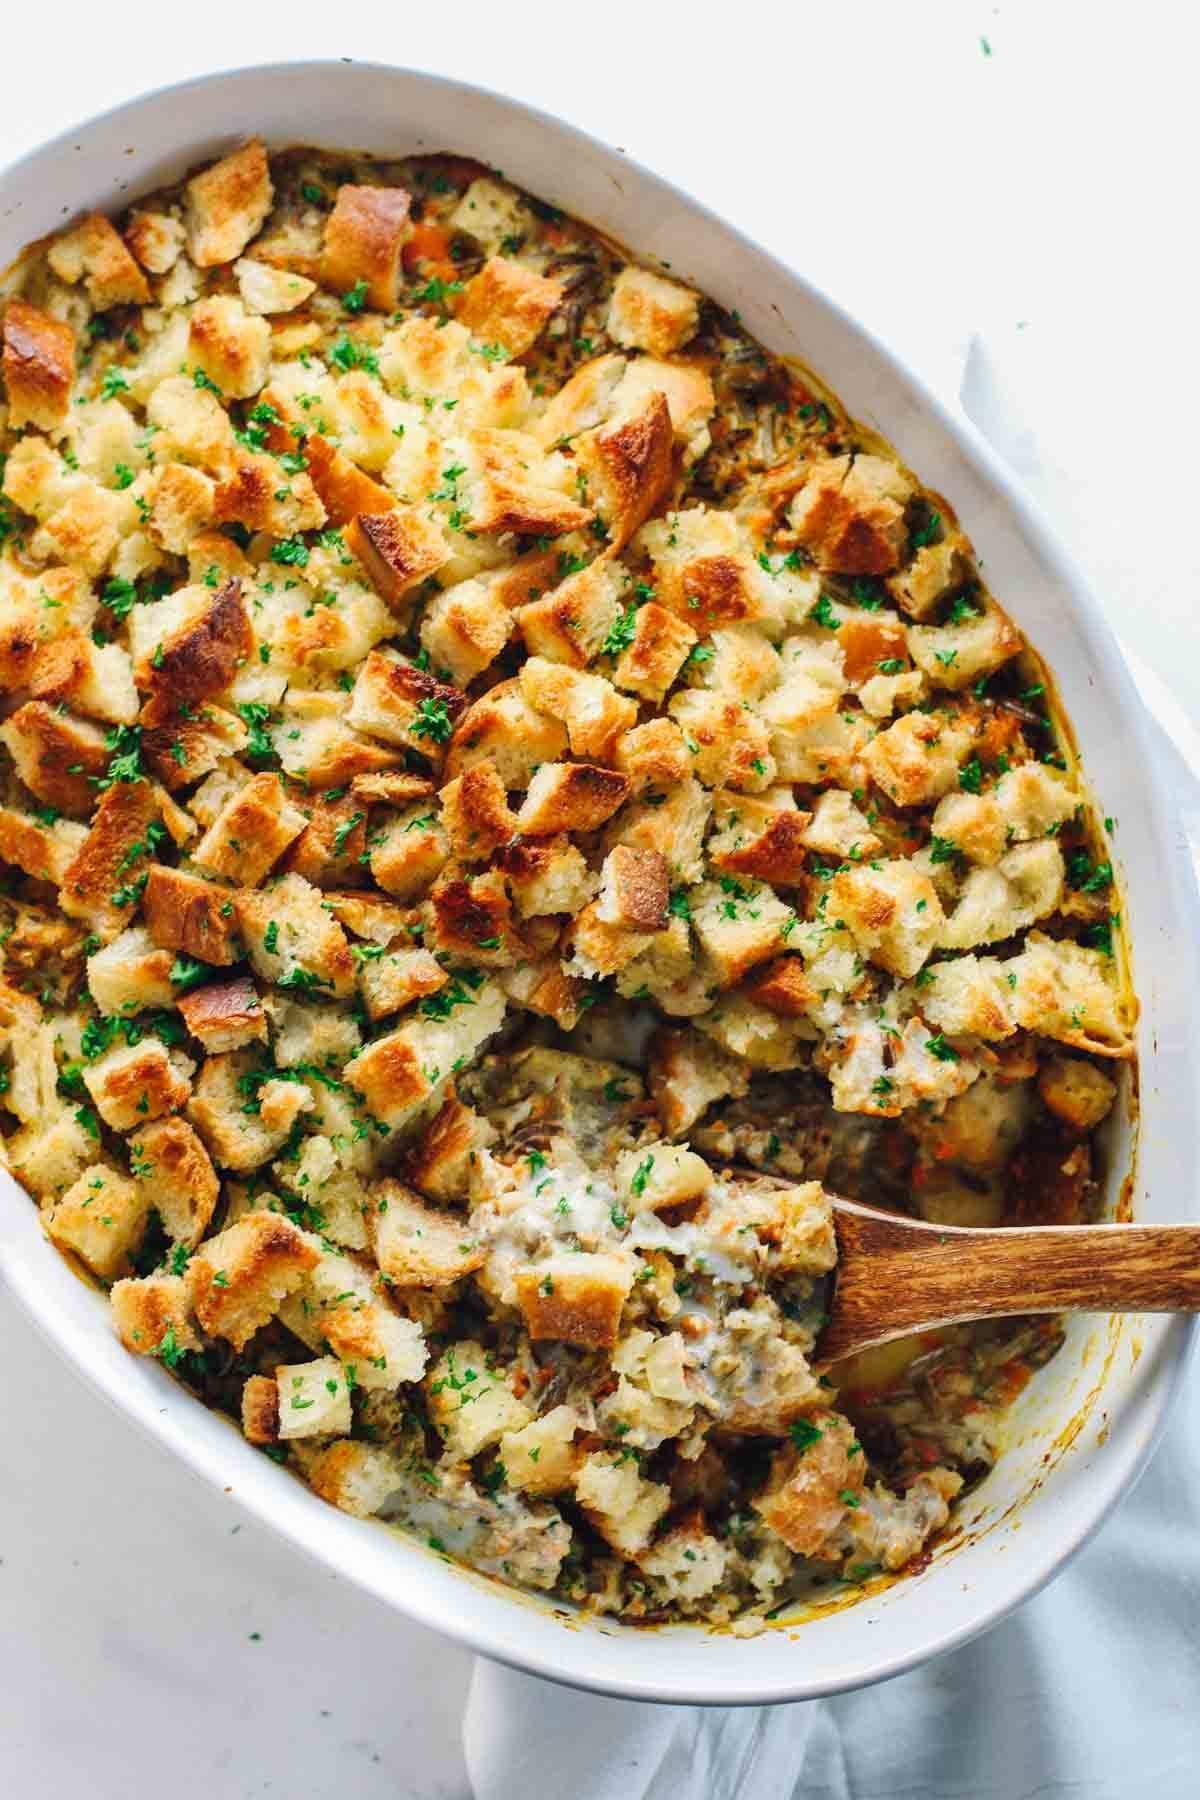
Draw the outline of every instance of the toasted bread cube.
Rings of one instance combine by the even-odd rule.
[[[185,223],[191,260],[201,269],[235,261],[262,225],[272,204],[273,192],[266,152],[260,140],[254,140],[207,168],[187,182]]]
[[[235,914],[253,967],[266,981],[292,989],[323,989],[339,996],[348,996],[354,988],[354,963],[344,931],[323,906],[321,892],[297,874],[288,874],[267,890],[240,890],[234,898]]]
[[[216,486],[213,497],[213,517],[219,524],[239,523],[251,530],[282,538],[325,525],[327,514],[309,474],[304,470],[285,479],[275,458],[237,447],[224,477]],[[292,654],[296,661],[311,642],[322,649],[331,628],[325,623],[309,624],[306,632],[298,621],[292,619]]]
[[[347,1439],[332,1444],[322,1451],[308,1467],[307,1473],[310,1486],[322,1499],[355,1517],[366,1518],[378,1512],[390,1495],[404,1484],[405,1472],[398,1458],[390,1451],[353,1440]]]
[[[276,1371],[278,1402],[278,1434],[280,1441],[319,1436],[346,1436],[351,1429],[352,1415],[349,1387],[343,1367],[334,1357],[323,1357],[304,1364],[280,1365]]]
[[[622,548],[670,491],[674,476],[674,433],[666,397],[653,390],[621,410],[613,420],[581,435],[574,445],[576,465],[587,478],[589,497],[606,527],[611,548]]]
[[[148,829],[158,820],[159,808],[153,791],[146,781],[116,783],[102,795],[88,835],[64,873],[58,902],[64,912],[106,931],[119,928],[137,894],[128,892],[122,878],[149,848]]]
[[[384,1277],[402,1286],[439,1287],[456,1280],[482,1266],[487,1246],[471,1232],[462,1216],[437,1210],[393,1179],[375,1184],[367,1214],[368,1234],[373,1252]]]
[[[605,1253],[556,1254],[517,1272],[515,1279],[516,1300],[531,1340],[556,1340],[587,1349],[608,1348],[616,1342],[622,1309],[636,1274],[636,1259],[626,1255]]]
[[[446,986],[449,976],[431,953],[420,947],[384,952],[382,956],[370,958],[361,962],[358,973],[359,985],[369,1017],[374,1021],[387,1016],[412,1002],[437,992]]]
[[[592,1525],[617,1553],[626,1558],[635,1558],[648,1548],[656,1526],[671,1505],[671,1491],[669,1487],[642,1479],[635,1460],[622,1459],[610,1452],[598,1452],[588,1456],[579,1468],[575,1482],[576,1499]]]
[[[568,575],[551,592],[516,609],[516,620],[529,654],[581,669],[599,653],[610,629],[619,616],[628,578],[625,567],[608,556],[599,557],[585,568]]]
[[[451,549],[440,526],[416,506],[373,513],[360,512],[351,520],[347,532],[347,545],[362,565],[376,590],[391,605],[397,605],[418,585],[448,561]]]
[[[446,1020],[410,1019],[388,1035],[374,1040],[344,1067],[344,1080],[361,1094],[369,1111],[385,1124],[395,1126],[405,1121],[420,1103],[432,1098],[457,1069],[470,1061],[484,1041],[499,1028],[505,1013],[505,996],[495,983],[488,982],[474,992],[474,1005],[455,1008]]]
[[[141,1279],[122,1279],[114,1284],[110,1296],[113,1325],[123,1346],[134,1354],[161,1357],[172,1368],[180,1352],[200,1350],[201,1344],[192,1324],[187,1285],[181,1276],[157,1273]]]
[[[673,884],[687,884],[699,880],[703,866],[702,845],[712,806],[711,797],[697,780],[687,779],[668,788],[665,794],[656,787],[648,788],[640,799],[627,805],[615,820],[606,838],[610,847],[617,843],[659,852],[667,861]]]
[[[313,1107],[313,1096],[303,1084],[284,1080],[264,1082],[257,1095],[258,1113],[247,1114],[245,1095],[238,1082],[256,1070],[256,1060],[249,1051],[209,1056],[201,1069],[187,1110],[216,1165],[242,1173],[258,1167],[271,1159],[286,1141],[296,1118]]]
[[[819,1000],[818,991],[806,974],[802,959],[798,956],[782,956],[755,973],[743,990],[747,998],[758,1006],[785,1018],[800,1018],[806,1016]]]
[[[513,614],[493,586],[478,580],[465,581],[436,596],[424,616],[420,630],[421,643],[436,667],[447,670],[456,683],[465,686],[492,664],[506,644],[513,628]]]
[[[415,900],[425,894],[449,858],[451,841],[436,813],[420,802],[372,833],[369,843],[371,875],[382,889],[401,900]]]
[[[767,788],[776,774],[771,735],[765,723],[741,704],[704,689],[683,689],[670,702],[670,714],[680,727],[697,777],[707,786],[755,791]]]
[[[234,272],[243,303],[248,313],[272,315],[291,311],[308,299],[316,289],[316,284],[304,276],[291,270],[277,268],[244,256],[235,263]]]
[[[860,953],[892,973],[909,979],[916,974],[940,939],[946,919],[932,881],[908,860],[890,860],[843,870],[830,882],[827,920],[843,919]]]
[[[593,896],[597,882],[579,850],[563,835],[544,839],[515,839],[495,852],[494,865],[504,873],[519,915],[523,918],[539,917],[552,914],[577,914]]]
[[[313,1064],[325,1068],[341,1064],[359,1048],[362,1039],[358,1024],[350,1010],[324,1002],[318,1004],[286,999],[275,993],[268,998],[274,1036],[274,1058],[279,1068],[291,1068],[301,1064]]]
[[[507,842],[517,831],[516,818],[508,805],[507,792],[492,762],[487,760],[474,764],[460,776],[445,785],[441,791],[442,821],[457,859],[467,862],[487,861],[500,844]]]
[[[615,767],[629,776],[634,793],[639,793],[648,787],[665,786],[686,780],[691,771],[691,761],[678,724],[660,716],[634,728],[618,739],[614,753]]]
[[[587,527],[593,516],[592,508],[569,498],[563,490],[567,471],[561,463],[545,457],[535,437],[520,431],[478,427],[466,437],[455,441],[452,451],[465,471],[457,505],[446,499],[454,511],[467,513],[462,525],[467,532],[555,537]]]
[[[942,925],[939,943],[947,949],[968,949],[1009,938],[1057,910],[1063,896],[1065,871],[1062,854],[1055,839],[1016,844],[993,868],[973,868],[965,879],[954,909]]]
[[[149,1204],[157,1210],[169,1237],[194,1249],[208,1227],[219,1195],[219,1180],[207,1151],[191,1125],[181,1117],[161,1118],[146,1126],[129,1139],[130,1168]]]
[[[95,1142],[79,1116],[83,1109],[62,1106],[49,1122],[39,1121],[28,1125],[8,1139],[7,1152],[12,1172],[21,1183],[43,1203],[68,1189],[95,1154]]]
[[[790,1187],[770,1190],[763,1197],[772,1215],[757,1228],[759,1236],[772,1246],[774,1263],[779,1268],[816,1276],[826,1273],[836,1265],[837,1247],[830,1199],[818,1181],[810,1181]]]
[[[497,978],[506,995],[523,1009],[554,1020],[561,1030],[570,1031],[575,1028],[585,1007],[586,982],[565,973],[556,955],[549,955],[513,968],[501,970]]]
[[[138,717],[139,703],[128,654],[117,644],[98,645],[83,635],[69,632],[40,650],[29,680],[32,699],[68,705],[85,714],[112,723],[130,723]]]
[[[907,632],[909,654],[932,684],[958,691],[971,686],[1012,658],[1023,647],[1021,636],[1003,611],[996,605],[990,604],[976,616],[940,626],[914,624]]]
[[[108,1016],[130,1014],[155,1006],[173,1006],[177,991],[169,973],[175,959],[172,951],[155,946],[144,927],[136,926],[127,929],[105,947],[87,959],[87,982],[96,1006]]]
[[[75,336],[70,326],[21,299],[12,298],[4,309],[2,329],[2,353],[0,357],[8,402],[8,424],[12,429],[29,424],[46,431],[55,431],[67,418],[75,372]]]
[[[489,870],[466,881],[451,868],[436,884],[430,896],[433,932],[432,946],[437,953],[453,953],[470,961],[496,967],[504,967],[524,957],[529,947],[516,929],[506,885],[500,870]]]
[[[326,288],[342,293],[355,289],[359,282],[365,282],[369,304],[374,310],[391,312],[398,303],[401,254],[411,230],[410,217],[411,195],[399,187],[367,186],[341,183],[334,207],[326,221],[319,279]]]
[[[717,1045],[707,1040],[692,1027],[660,1031],[652,1041],[648,1071],[648,1087],[665,1133],[674,1139],[688,1131],[718,1099],[744,1097],[749,1085],[748,1071]]]
[[[594,830],[613,815],[628,797],[630,786],[628,778],[614,771],[591,764],[550,763],[542,766],[532,777],[523,803],[517,815],[517,829],[525,835],[549,835],[559,831],[580,832]]]
[[[498,684],[467,709],[453,735],[445,767],[446,776],[451,779],[481,760],[491,759],[507,791],[527,789],[532,774],[540,765],[553,762],[567,749],[567,733],[562,723],[535,710],[524,698],[518,679]]]
[[[462,1201],[467,1197],[470,1171],[477,1151],[495,1140],[495,1132],[486,1119],[464,1104],[451,1089],[441,1108],[408,1153],[405,1165],[406,1178],[412,1187],[425,1197],[446,1202]]]
[[[833,1554],[828,1548],[866,1483],[866,1457],[854,1442],[852,1426],[840,1415],[825,1411],[815,1414],[807,1421],[818,1434],[803,1450],[789,1444],[774,1455],[768,1484],[752,1505],[761,1518],[796,1554],[809,1557]]]
[[[248,398],[258,393],[267,380],[270,363],[270,327],[264,318],[247,314],[240,299],[226,295],[213,295],[196,303],[191,313],[189,347],[193,360],[228,398]]]
[[[243,1434],[248,1442],[260,1445],[273,1445],[279,1441],[280,1410],[278,1385],[274,1378],[256,1375],[248,1378],[242,1390],[241,1415]]]
[[[1038,1077],[1038,1093],[1049,1110],[1072,1129],[1081,1133],[1092,1132],[1107,1116],[1116,1100],[1117,1086],[1101,1069],[1083,1059],[1059,1055],[1051,1058],[1041,1066]]]
[[[540,274],[511,259],[494,255],[485,262],[481,270],[467,283],[456,309],[457,318],[483,346],[498,346],[511,356],[520,356],[533,345],[564,296],[563,284]]]
[[[155,212],[137,211],[131,217],[126,230],[126,241],[132,253],[142,267],[151,273],[161,275],[169,272],[176,262],[186,240],[183,225],[168,214]]]
[[[115,1130],[128,1131],[147,1119],[153,1119],[182,1107],[189,1095],[189,1084],[172,1063],[166,1048],[157,1037],[148,1037],[135,1044],[117,1047],[83,1070],[83,1080],[103,1121]]]
[[[1016,1029],[1012,992],[1005,979],[1004,965],[992,958],[964,955],[930,964],[922,976],[920,1003],[922,1014],[935,1028],[951,1035],[973,1035],[988,1041],[997,1041],[1011,1036]]]
[[[790,521],[801,542],[813,551],[821,568],[852,575],[885,575],[898,566],[907,543],[904,508],[914,491],[913,482],[893,463],[875,455],[815,459],[790,509]]]
[[[668,918],[667,908],[670,895],[669,870],[665,859],[659,852],[617,845],[606,856],[602,868],[596,916],[602,923],[640,932],[655,932],[665,928]]]
[[[808,1060],[811,1048],[812,1029],[798,1027],[795,1019],[757,1004],[745,989],[720,997],[715,1005],[696,1018],[697,1029],[710,1036],[727,1051],[753,1069],[784,1070],[800,1067]]]
[[[519,678],[525,699],[539,711],[562,719],[567,727],[571,754],[607,763],[611,760],[617,739],[635,725],[637,717],[637,704],[618,695],[610,682],[600,675],[587,673],[537,656],[529,656],[522,666]]]
[[[206,474],[181,463],[169,463],[160,470],[153,485],[148,526],[151,537],[162,548],[176,554],[186,555],[195,538],[211,523],[214,511],[215,484]]]
[[[201,1245],[189,1265],[187,1278],[193,1309],[206,1334],[226,1339],[238,1350],[276,1313],[281,1302],[298,1288],[320,1260],[321,1250],[285,1217],[267,1211],[252,1212]]]
[[[803,841],[807,848],[836,859],[870,859],[879,851],[880,841],[872,831],[866,817],[844,789],[828,789],[818,796],[811,817],[804,830]]]
[[[467,1459],[496,1443],[505,1432],[521,1429],[533,1419],[530,1409],[514,1395],[502,1371],[495,1367],[495,1358],[476,1341],[466,1340],[451,1345],[430,1371],[426,1384],[430,1418],[444,1438],[447,1453],[458,1459]]]
[[[84,281],[91,304],[98,312],[119,304],[145,305],[151,300],[150,290],[144,276],[115,228],[102,214],[92,213],[67,232],[54,240],[47,250],[47,261],[59,278],[71,285]]]
[[[713,1174],[707,1163],[688,1148],[664,1143],[654,1143],[618,1155],[615,1167],[616,1184],[626,1209],[631,1213],[664,1211],[703,1199],[712,1187]]]
[[[0,741],[10,753],[19,778],[43,804],[74,815],[89,816],[95,801],[95,783],[103,778],[109,760],[104,731],[90,722],[63,715],[41,701],[30,701],[16,711],[0,727]]]
[[[402,1383],[421,1380],[429,1357],[421,1327],[415,1320],[400,1317],[381,1301],[364,1302],[352,1299],[321,1311],[319,1324],[331,1350],[353,1376],[355,1384],[367,1390],[394,1391]]]
[[[602,979],[620,972],[650,946],[653,934],[641,933],[606,921],[600,917],[597,903],[593,902],[572,920],[563,943],[569,954],[562,967],[571,976],[589,980]]]
[[[903,612],[914,620],[923,621],[933,613],[941,601],[969,578],[970,566],[961,546],[951,538],[919,548],[908,567],[888,580],[887,586]]]
[[[929,713],[908,713],[873,739],[866,747],[862,757],[876,783],[898,807],[926,805],[941,798],[957,784],[958,770],[970,751],[971,737],[966,727]]]
[[[307,818],[306,828],[288,849],[281,864],[282,872],[298,874],[314,885],[326,887],[332,883],[359,879],[360,862],[366,847],[367,811],[356,798],[340,789],[309,795],[301,807]]]
[[[774,884],[797,885],[803,880],[807,866],[807,828],[813,815],[796,808],[789,789],[779,788],[754,796],[719,790],[714,797],[714,819],[717,829],[705,846],[711,866],[729,876],[752,876]]]
[[[93,1273],[102,1280],[111,1280],[124,1272],[143,1235],[149,1204],[137,1183],[98,1163],[89,1166],[44,1215],[47,1233],[60,1248],[74,1252]]]
[[[228,889],[181,870],[153,864],[142,898],[145,926],[151,942],[160,948],[183,952],[206,963],[225,967],[237,961],[239,953],[232,895]]]
[[[460,691],[441,682],[402,656],[372,649],[358,673],[346,715],[348,725],[385,741],[417,752],[436,764],[442,760],[444,745],[466,702]]]
[[[573,1445],[579,1421],[571,1407],[560,1405],[524,1426],[506,1431],[499,1442],[499,1457],[505,1468],[505,1479],[509,1486],[531,1494],[546,1495],[561,1492],[571,1486],[582,1455]]]
[[[1065,940],[1053,940],[1039,932],[1031,932],[1020,955],[1007,962],[1006,971],[1018,1025],[1096,1055],[1126,1059],[1134,1054],[1129,1008],[1111,974],[1114,960],[1100,951]]]
[[[289,800],[278,775],[266,771],[255,776],[229,799],[192,854],[196,865],[237,880],[251,889],[261,882],[285,850],[306,827],[304,815]]]
[[[634,636],[619,658],[613,678],[617,685],[655,704],[660,702],[680,672],[697,641],[697,635],[686,622],[653,601],[647,601],[636,613]]]
[[[339,923],[356,936],[382,946],[390,945],[416,921],[412,910],[373,892],[359,891],[335,892],[325,891],[325,903]]]
[[[706,882],[689,891],[692,927],[713,968],[715,978],[723,988],[739,981],[752,967],[785,949],[785,932],[795,924],[795,913],[766,886],[726,879],[720,883]]]
[[[247,975],[236,975],[224,981],[204,985],[180,997],[179,1009],[189,1032],[211,1053],[225,1053],[267,1038],[266,1016],[253,983]]]
[[[666,357],[679,350],[697,330],[700,301],[695,293],[647,269],[629,265],[622,269],[613,287],[609,308],[607,330],[614,342],[624,347],[645,350],[655,357]]]

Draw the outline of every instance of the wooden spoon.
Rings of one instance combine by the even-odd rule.
[[[833,1208],[839,1255],[827,1323],[817,1343],[814,1363],[819,1369],[897,1337],[946,1325],[993,1317],[1071,1311],[1115,1312],[1200,1311],[1200,1226],[1115,1224],[972,1229],[927,1223],[834,1197]]]

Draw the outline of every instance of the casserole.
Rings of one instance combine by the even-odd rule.
[[[853,414],[884,434],[955,506],[1017,618],[1054,670],[1103,806],[1117,818],[1143,1009],[1141,1047],[1156,1049],[1143,1102],[1145,1145],[1133,1202],[1142,1217],[1162,1217],[1140,1193],[1187,1193],[1191,1076],[1184,1071],[1187,970],[1179,967],[1191,898],[1183,886],[1185,860],[1169,834],[1134,702],[1114,654],[1071,576],[983,454],[835,310],[707,216],[593,144],[486,95],[394,71],[313,65],[209,79],[186,88],[195,129],[181,145],[171,125],[181,90],[138,103],[26,162],[1,192],[8,253],[85,204],[104,206],[178,176],[199,159],[228,146],[221,119],[252,120],[273,145],[295,139],[400,152],[455,143],[672,268],[742,315],[753,332],[779,353],[802,354],[833,382]],[[273,1480],[216,1419],[161,1391],[161,1371],[127,1363],[109,1338],[93,1297],[48,1262],[27,1206],[4,1225],[4,1267],[57,1339],[132,1412],[156,1420],[157,1433],[346,1573],[430,1623],[453,1629],[480,1648],[537,1671],[628,1696],[721,1702],[795,1698],[883,1677],[978,1630],[1049,1575],[1095,1523],[1144,1458],[1162,1416],[1187,1336],[1182,1326],[1092,1331],[1077,1320],[1064,1355],[1033,1384],[1014,1417],[1014,1445],[959,1518],[961,1542],[944,1545],[924,1574],[844,1611],[829,1607],[793,1639],[781,1630],[751,1644],[674,1634],[668,1655],[657,1639],[583,1622],[567,1633],[545,1610],[480,1587],[470,1627],[457,1623],[462,1575],[364,1525],[328,1517],[308,1495]],[[89,148],[89,163],[104,166],[120,140],[122,181],[84,193],[75,185],[72,143]],[[538,173],[545,146],[571,157],[567,176],[551,185]],[[1114,1145],[1113,1168],[1128,1166],[1129,1142]],[[1062,1463],[1039,1490],[1037,1477],[1045,1462]]]

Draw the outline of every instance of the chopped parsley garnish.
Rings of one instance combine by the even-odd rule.
[[[788,1435],[793,1445],[802,1453],[812,1447],[824,1434],[823,1429],[816,1426],[806,1419],[801,1418],[793,1421],[788,1428]]]
[[[601,645],[601,653],[617,657],[632,643],[636,634],[638,607],[636,602],[631,602],[629,606],[618,611]]]
[[[937,1060],[948,1063],[960,1061],[960,1054],[947,1040],[943,1032],[938,1032],[936,1035],[926,1040],[925,1049]]]
[[[835,616],[832,609],[833,603],[828,595],[822,594],[817,602],[810,610],[808,615],[809,619],[829,630],[834,631],[840,629],[840,622]]]
[[[366,305],[368,297],[368,283],[361,278],[354,283],[353,287],[342,294],[341,299],[344,308],[354,314],[362,312]]]
[[[961,790],[976,795],[980,794],[983,776],[982,765],[979,756],[975,755],[959,769],[958,784]]]
[[[453,727],[445,700],[424,697],[419,703],[416,717],[411,728],[414,736],[428,738],[437,743],[445,743],[450,737]]]
[[[186,954],[181,952],[175,958],[169,972],[169,979],[176,988],[182,991],[187,991],[201,983],[210,973],[208,966]]]

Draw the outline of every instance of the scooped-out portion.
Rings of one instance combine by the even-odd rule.
[[[1084,1220],[1097,1204],[1105,1127],[1136,1022],[1108,834],[1089,801],[1044,668],[986,585],[954,513],[808,373],[765,352],[722,307],[471,160],[268,152],[255,140],[114,219],[89,214],[28,251],[0,288],[0,1114],[4,1160],[38,1204],[49,1240],[109,1292],[114,1327],[130,1353],[154,1357],[332,1505],[392,1523],[484,1574],[630,1621],[700,1620],[750,1635],[813,1593],[911,1565],[1001,1451],[1005,1410],[1062,1336],[1053,1319],[948,1330],[889,1345],[819,1377],[811,1365],[836,1256],[828,1191],[955,1224]]]

